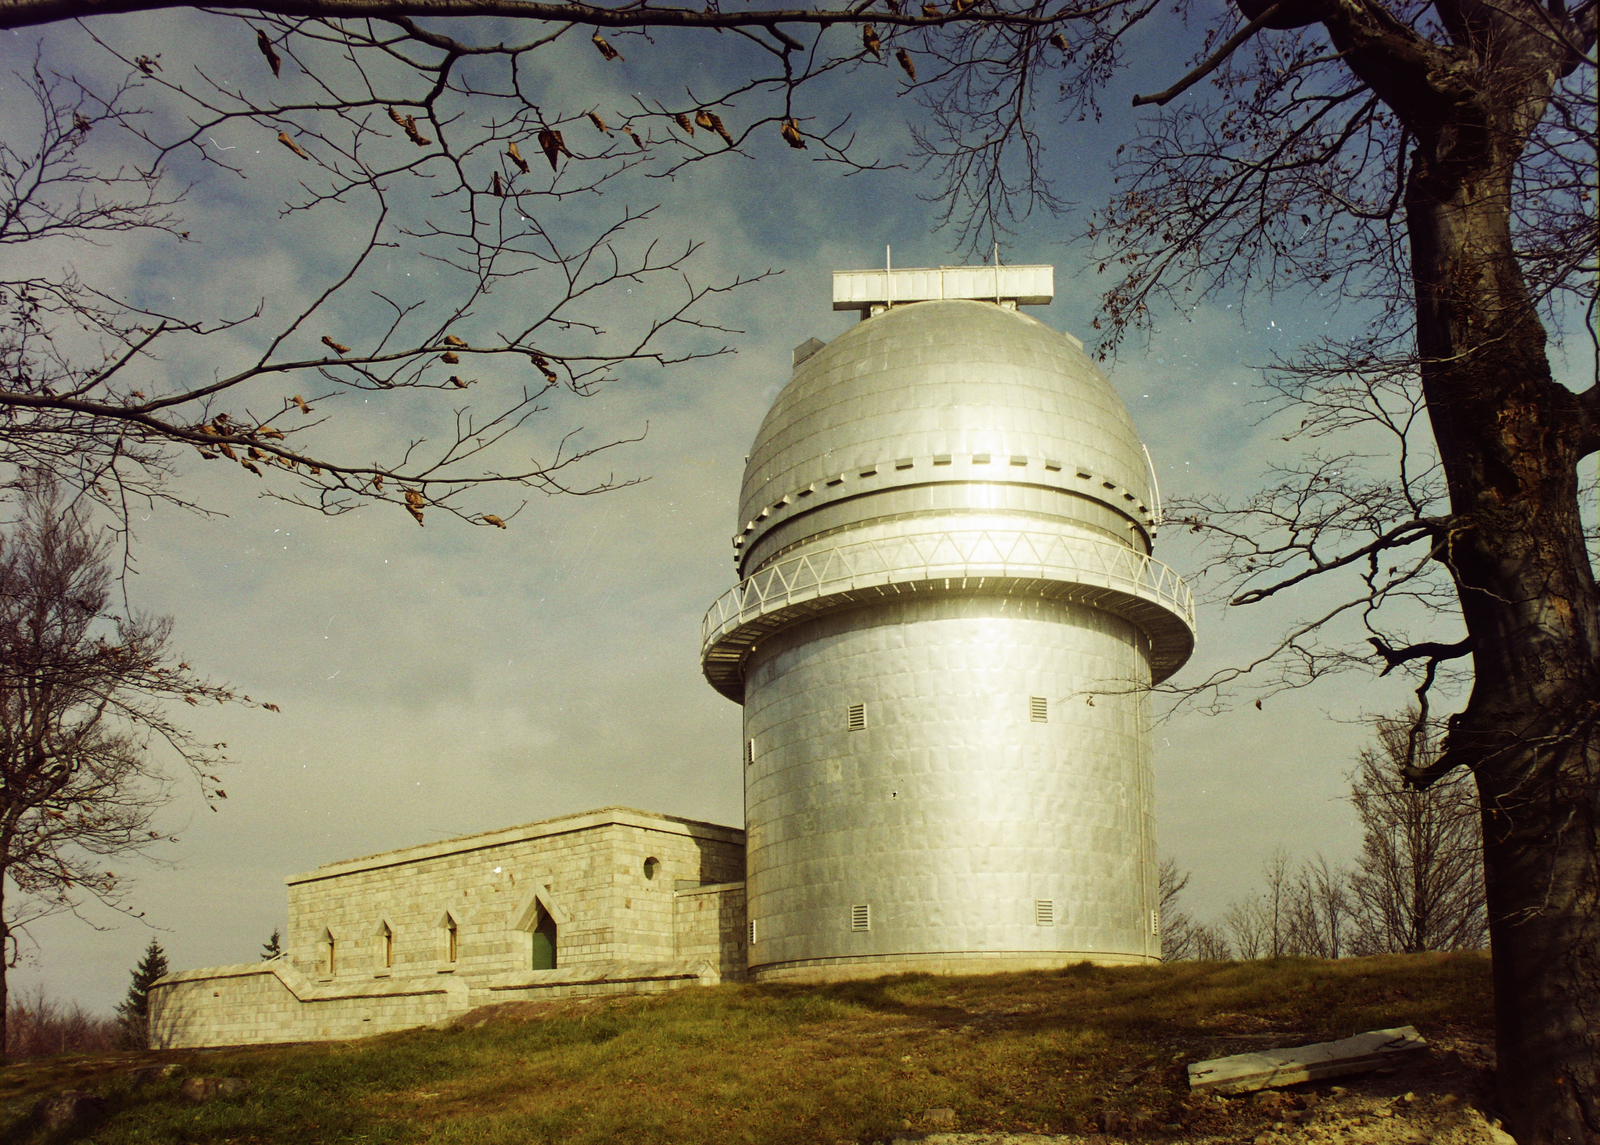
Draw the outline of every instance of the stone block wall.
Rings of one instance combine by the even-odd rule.
[[[675,905],[675,956],[680,962],[703,961],[715,967],[721,980],[745,978],[748,953],[744,881],[741,880],[678,890]]]
[[[151,990],[150,1033],[152,1048],[165,1048],[312,1041],[359,1037],[437,1022],[467,1011],[470,1004],[465,980],[385,980],[335,987],[310,982],[283,959],[275,961],[169,974]]]
[[[297,969],[316,981],[439,973],[494,974],[529,970],[536,903],[541,903],[558,924],[557,968],[615,960],[671,960],[673,889],[681,879],[700,883],[742,877],[742,831],[624,809],[605,810],[333,864],[289,879],[288,954]],[[449,924],[456,927],[456,961],[448,960]],[[332,974],[326,963],[329,937],[335,950]],[[384,928],[392,935],[392,947],[385,947]],[[646,861],[653,858],[652,878],[645,871]]]
[[[682,889],[731,883],[743,876],[743,832],[736,829],[618,807],[331,864],[290,878],[286,957],[267,963],[169,974],[152,992],[164,1046],[190,1046],[346,1038],[441,1021],[476,1005],[527,998],[658,990],[743,976],[742,919],[730,923],[734,900],[724,886],[687,896],[708,905],[687,913],[679,906]],[[532,969],[533,931],[541,908],[557,923],[556,969]],[[694,927],[694,938],[680,941],[679,926]]]

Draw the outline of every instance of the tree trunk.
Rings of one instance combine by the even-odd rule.
[[[1510,225],[1511,157],[1494,141],[1445,131],[1415,152],[1406,197],[1425,396],[1450,491],[1452,523],[1437,552],[1452,570],[1474,651],[1474,688],[1466,711],[1452,719],[1439,769],[1466,765],[1476,773],[1483,818],[1485,878],[1494,968],[1499,1104],[1518,1145],[1576,1145],[1600,1141],[1600,743],[1600,635],[1595,584],[1579,518],[1577,465],[1584,453],[1578,397],[1552,380],[1545,352],[1545,334],[1513,253]]]
[[[8,974],[11,964],[11,953],[13,942],[5,901],[5,867],[0,864],[0,1065],[9,1061],[9,1013]]]

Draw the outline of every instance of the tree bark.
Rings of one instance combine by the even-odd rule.
[[[1520,148],[1516,105],[1508,116],[1487,115],[1477,131],[1440,131],[1425,137],[1413,156],[1406,197],[1424,390],[1456,518],[1441,550],[1454,576],[1473,649],[1475,683],[1467,709],[1452,720],[1439,770],[1465,765],[1475,771],[1483,814],[1486,888],[1494,965],[1499,1099],[1507,1124],[1521,1145],[1600,1142],[1600,737],[1600,630],[1595,585],[1578,514],[1578,464],[1591,446],[1581,412],[1582,398],[1552,380],[1545,351],[1545,333],[1518,266],[1510,229],[1513,163]]]
[[[11,954],[13,938],[6,911],[5,892],[5,869],[0,865],[0,1065],[9,1061],[9,972],[12,962]]]

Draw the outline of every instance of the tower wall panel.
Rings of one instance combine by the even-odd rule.
[[[755,745],[746,785],[748,903],[757,928],[750,969],[760,977],[781,973],[824,976],[819,960],[932,956],[1002,958],[1012,955],[1030,965],[1060,964],[1087,957],[1125,962],[1158,956],[1147,922],[1154,903],[1153,815],[1143,692],[1150,674],[1132,625],[1108,614],[1072,604],[968,595],[851,610],[803,624],[766,642],[751,660],[747,674],[746,735]],[[852,929],[852,907],[870,908],[870,930]],[[1047,723],[1031,720],[1030,697],[1047,698]],[[849,730],[850,705],[864,704],[866,728]],[[1039,901],[1051,903],[1052,925],[1039,924]]]

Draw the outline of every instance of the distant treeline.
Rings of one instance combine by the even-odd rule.
[[[1180,897],[1191,877],[1169,857],[1160,866],[1163,959],[1167,961],[1249,959],[1294,955],[1330,958],[1386,953],[1481,949],[1487,945],[1480,814],[1471,776],[1460,772],[1445,776],[1423,792],[1405,788],[1401,768],[1409,758],[1424,768],[1438,754],[1437,730],[1408,716],[1377,720],[1375,746],[1363,751],[1352,775],[1350,800],[1364,829],[1362,850],[1350,866],[1336,866],[1323,857],[1297,861],[1280,846],[1263,863],[1263,888],[1232,902],[1215,922],[1199,922],[1181,907]]]

